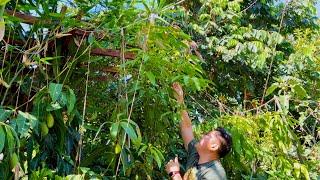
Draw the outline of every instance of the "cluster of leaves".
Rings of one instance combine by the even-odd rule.
[[[33,25],[22,24],[19,18],[6,14],[5,19],[7,29],[4,34],[5,51],[1,51],[0,92],[2,98],[0,112],[0,179],[7,179],[14,176],[35,179],[50,178],[54,179],[69,178],[105,178],[117,176],[133,179],[161,179],[165,176],[163,164],[178,153],[182,164],[186,158],[178,130],[179,114],[174,113],[178,107],[172,97],[171,83],[177,81],[185,87],[188,106],[199,128],[197,134],[217,126],[224,126],[233,134],[234,146],[232,153],[222,161],[231,179],[248,178],[316,178],[319,171],[319,96],[320,82],[319,33],[313,0],[291,1],[286,5],[273,0],[255,1],[236,0],[167,2],[163,1],[96,0],[62,1],[20,0],[0,3],[9,12],[15,11],[39,17]],[[91,51],[97,49],[119,49],[118,58],[93,57]],[[79,36],[74,35],[74,29],[87,32]],[[134,53],[134,58],[126,59],[125,53]]]
[[[229,129],[234,138],[234,150],[231,155],[224,160],[225,166],[234,179],[243,178],[295,178],[317,179],[319,168],[319,121],[318,117],[319,101],[318,91],[319,83],[319,67],[318,22],[313,11],[314,5],[312,1],[297,2],[293,1],[287,4],[280,4],[276,7],[273,1],[260,1],[253,5],[249,3],[238,1],[218,1],[216,2],[199,2],[197,11],[191,9],[195,18],[186,19],[190,22],[185,28],[196,34],[195,39],[203,51],[202,53],[207,62],[206,67],[209,73],[209,77],[215,83],[217,90],[216,95],[207,96],[209,101],[201,100],[202,107],[213,108],[210,104],[214,102],[219,107],[218,112],[209,110],[205,108],[197,108],[197,112],[208,119],[212,116],[217,116],[212,120],[206,121],[202,124],[198,133],[209,130],[213,127],[224,126]],[[298,18],[290,18],[297,15],[296,12],[305,12]],[[297,8],[291,14],[292,8]],[[211,97],[217,97],[213,102]],[[260,21],[269,23],[260,24]],[[199,106],[192,103],[193,107]],[[227,115],[221,117],[221,113]]]

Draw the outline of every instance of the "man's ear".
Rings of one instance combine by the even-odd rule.
[[[219,149],[219,145],[216,143],[212,143],[210,147],[210,151],[217,151]]]

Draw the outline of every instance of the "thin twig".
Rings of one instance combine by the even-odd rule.
[[[87,73],[85,87],[85,93],[83,106],[82,123],[79,128],[80,138],[78,144],[78,148],[76,156],[76,161],[75,168],[77,168],[79,175],[79,169],[81,162],[81,155],[83,142],[83,122],[85,118],[87,102],[88,86],[89,77],[90,71],[90,52],[89,54],[89,59],[87,69]],[[77,167],[78,164],[78,169]]]
[[[252,7],[257,1],[258,0],[256,0],[254,2],[249,5],[249,6],[240,12],[241,13],[246,11]]]
[[[137,90],[137,86],[140,79],[142,66],[144,61],[144,57],[143,59],[142,57],[140,65],[138,72],[138,75],[136,83],[134,87],[134,92],[132,102],[131,104],[129,113],[127,121],[127,126],[129,125],[131,117],[133,110],[133,105],[135,101]],[[146,53],[147,49],[147,43],[150,31],[150,23],[148,27],[148,31],[145,35],[143,46],[143,50],[144,54]],[[116,177],[118,174],[122,153],[120,153],[120,155],[116,170]],[[122,148],[123,150],[125,140],[126,138],[126,132],[123,141]]]
[[[193,96],[189,95],[190,98],[194,101],[206,112],[207,112],[208,115],[213,118],[213,117],[208,110],[205,109]]]
[[[263,103],[265,96],[267,88],[268,85],[271,72],[274,60],[274,57],[273,57],[270,63],[267,77],[266,82],[264,86],[263,96],[262,96],[261,100],[261,104]],[[284,8],[282,12],[282,14],[279,27],[278,33],[280,33],[284,17],[287,7],[287,6],[289,2],[289,0],[286,0]],[[275,49],[277,47],[274,47],[274,51]]]

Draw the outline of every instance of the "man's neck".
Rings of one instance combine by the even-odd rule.
[[[219,160],[219,158],[217,154],[211,153],[199,153],[199,160],[198,164],[202,164],[208,162],[216,160]]]

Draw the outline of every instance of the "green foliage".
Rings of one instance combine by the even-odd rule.
[[[235,179],[242,177],[249,178],[280,178],[297,179],[301,178],[310,179],[309,170],[313,169],[316,162],[313,158],[309,156],[309,149],[301,149],[301,145],[299,141],[299,137],[294,133],[293,129],[297,125],[297,121],[291,117],[278,112],[267,112],[256,115],[252,115],[248,114],[244,116],[236,115],[225,116],[219,119],[219,121],[210,121],[210,125],[215,126],[213,127],[220,126],[226,127],[233,136],[233,150],[231,154],[227,156],[224,162],[226,167]],[[208,131],[208,124],[206,124],[201,131]],[[311,150],[315,154],[319,153],[316,147]],[[318,176],[311,171],[313,179]]]
[[[105,179],[118,177],[128,179],[163,179],[166,175],[163,168],[167,160],[178,154],[184,172],[186,156],[178,130],[179,114],[174,112],[179,109],[172,95],[171,83],[178,81],[183,85],[186,96],[186,104],[189,108],[198,134],[218,126],[225,126],[231,133],[234,140],[232,153],[222,161],[230,179],[278,179],[319,179],[319,160],[319,100],[320,96],[319,19],[315,17],[315,0],[289,1],[287,5],[272,0],[252,1],[162,1],[95,0],[63,1],[20,0],[16,1],[0,1],[0,7],[38,17],[37,23],[23,24],[20,18],[4,13],[6,31],[2,28],[3,36],[0,65],[0,155],[4,155],[0,162],[0,179],[14,179],[14,174],[9,164],[19,165],[19,176],[23,179]],[[96,51],[103,49],[116,49],[114,57],[96,56]]]

